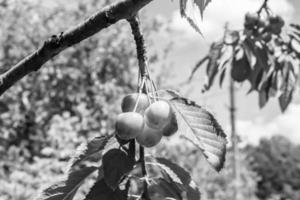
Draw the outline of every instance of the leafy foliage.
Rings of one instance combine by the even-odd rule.
[[[205,59],[209,61],[206,66],[207,78],[203,91],[209,90],[212,85],[217,74],[220,73],[220,85],[222,85],[227,67],[229,69],[231,78],[238,83],[248,81],[251,86],[249,92],[256,91],[259,95],[259,106],[263,108],[271,97],[278,97],[279,105],[282,111],[285,111],[292,99],[297,83],[299,76],[299,71],[298,67],[300,63],[299,50],[300,43],[299,36],[299,26],[295,24],[286,27],[287,31],[283,32],[284,24],[284,20],[279,16],[270,14],[269,8],[265,5],[256,13],[248,13],[245,15],[244,30],[240,31],[233,31],[226,29],[224,35],[223,39],[212,44],[209,52],[195,67],[192,72],[191,78],[197,69],[205,63]]]
[[[101,159],[102,154],[102,150],[106,147],[110,140],[113,140],[112,136],[100,136],[93,139],[85,145],[82,145],[78,148],[76,153],[74,157],[70,160],[71,169],[74,168],[81,162],[88,159],[88,158],[93,157],[93,161],[97,161]]]
[[[299,199],[300,195],[300,189],[299,185],[300,177],[300,169],[299,165],[300,161],[300,146],[292,143],[286,138],[282,136],[274,136],[270,139],[262,139],[258,146],[249,146],[248,148],[251,167],[261,178],[258,182],[257,189],[257,196],[261,199],[265,199],[269,198],[273,196],[277,196],[283,199]]]

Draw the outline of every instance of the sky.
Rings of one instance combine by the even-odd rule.
[[[160,36],[171,38],[175,41],[167,60],[173,64],[172,72],[175,72],[172,81],[179,83],[187,79],[191,70],[197,61],[204,56],[208,49],[210,43],[222,37],[223,28],[225,23],[229,21],[229,27],[233,29],[241,29],[245,12],[255,12],[260,6],[263,0],[212,0],[204,14],[203,21],[199,22],[203,37],[197,33],[180,17],[178,7],[178,0],[164,0],[160,1],[154,1],[142,11],[149,16],[157,16],[169,22],[173,34],[166,36]],[[300,144],[300,104],[299,91],[292,103],[286,112],[282,114],[279,109],[278,103],[276,99],[272,99],[261,111],[258,106],[257,93],[246,94],[250,86],[246,84],[242,85],[237,85],[236,91],[237,109],[237,131],[243,141],[248,143],[257,144],[261,137],[270,137],[275,134],[282,134],[290,139],[294,142]],[[215,86],[208,92],[202,95],[200,91],[203,81],[204,72],[200,70],[195,76],[193,83],[188,85],[178,85],[178,90],[209,110],[213,113],[225,129],[229,134],[229,115],[228,106],[229,102],[228,85],[225,84],[221,90],[218,86]],[[287,23],[293,22],[298,24],[300,21],[300,4],[300,0],[269,0],[273,13],[281,15]],[[156,48],[163,48],[160,45],[163,38],[158,38]]]

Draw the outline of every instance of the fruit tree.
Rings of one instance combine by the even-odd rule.
[[[246,13],[244,20],[244,28],[241,30],[225,30],[224,35],[222,39],[211,44],[210,51],[195,67],[190,78],[191,79],[196,71],[207,61],[206,69],[207,79],[202,91],[207,91],[212,86],[217,75],[219,74],[219,84],[222,85],[224,78],[227,73],[236,83],[249,82],[251,86],[248,93],[255,91],[259,94],[259,106],[263,108],[271,97],[278,97],[279,104],[282,112],[286,110],[293,97],[293,94],[296,90],[299,79],[300,49],[300,26],[296,24],[286,24],[282,17],[273,13],[268,6],[268,0],[265,0],[256,13]]]

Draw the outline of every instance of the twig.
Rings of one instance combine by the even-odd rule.
[[[130,24],[136,45],[137,55],[139,66],[140,73],[142,77],[148,75],[147,72],[146,67],[147,69],[147,62],[146,49],[145,45],[144,38],[141,31],[138,16],[135,16],[129,19],[128,20],[128,21]]]
[[[36,51],[27,57],[22,60],[14,66],[9,70],[0,76],[0,96],[8,89],[19,80],[31,72],[36,71],[40,69],[42,65],[61,52],[69,47],[74,45],[80,42],[85,39],[90,37],[96,33],[123,19],[128,19],[135,15],[139,10],[152,1],[153,0],[122,0],[109,6],[94,14],[88,19],[82,23],[68,31],[59,35],[55,35],[50,38]]]
[[[267,8],[268,0],[264,0],[263,4],[261,6],[257,12],[258,15],[260,15],[262,11],[262,10]]]

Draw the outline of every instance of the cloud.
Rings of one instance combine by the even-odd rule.
[[[274,135],[279,134],[284,136],[288,138],[295,143],[300,144],[300,104],[291,104],[288,109],[286,113],[279,115],[275,118],[269,122],[265,122],[262,118],[257,118],[252,121],[247,121],[237,120],[237,131],[244,143],[258,144],[259,140],[264,137],[265,138],[269,138]]]
[[[259,8],[262,3],[262,0],[213,0],[204,13],[204,18],[200,25],[201,30],[204,36],[205,41],[209,43],[217,38],[222,36],[223,28],[225,23],[229,21],[229,27],[236,29],[241,29],[243,22],[245,13],[250,12],[255,12]],[[191,42],[197,38],[199,38],[199,34],[196,33],[188,24],[185,20],[180,17],[179,11],[175,11],[172,18],[171,25],[171,29],[178,32],[182,38],[184,38],[187,43],[187,39]],[[286,21],[290,21],[293,17],[294,9],[290,2],[287,0],[274,0],[270,2],[270,7],[274,13],[281,15]]]

